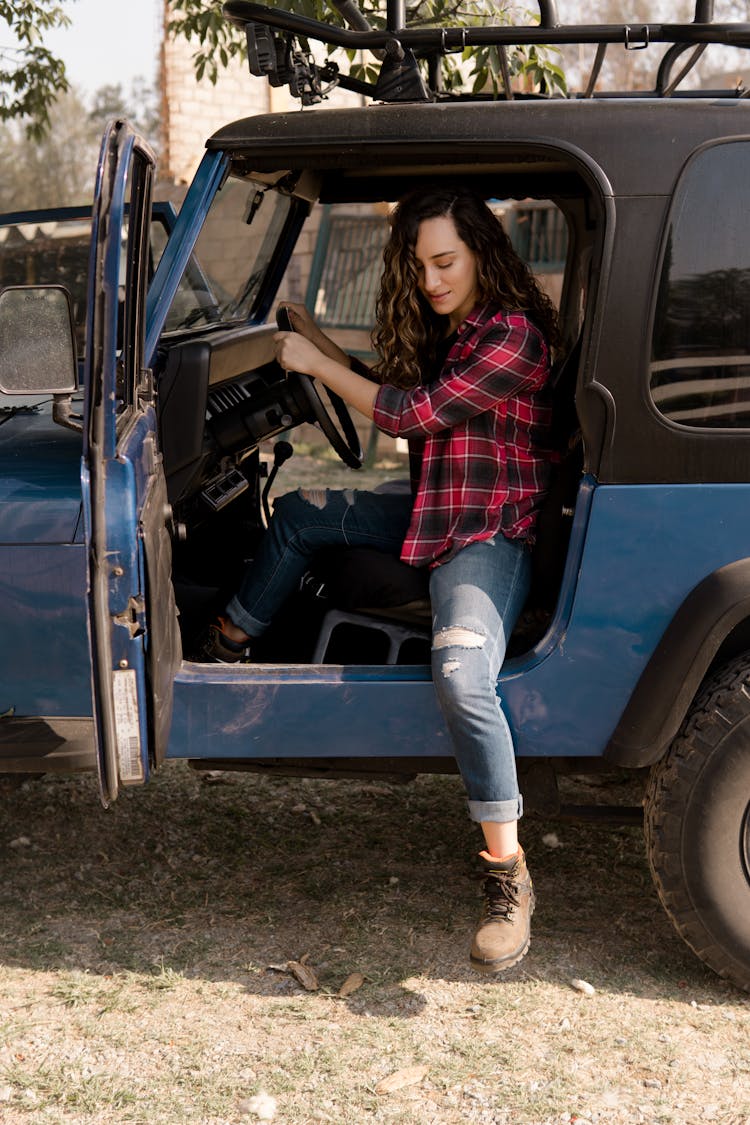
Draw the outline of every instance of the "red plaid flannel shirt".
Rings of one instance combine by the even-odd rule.
[[[546,386],[549,374],[549,356],[546,340],[523,312],[506,313],[494,303],[475,308],[462,324],[437,380],[406,391],[387,385],[381,386],[375,402],[374,421],[383,432],[423,445],[421,468],[411,521],[400,557],[410,565],[440,565],[470,542],[490,539],[499,532],[509,538],[533,538],[536,512],[547,485],[552,454],[548,444],[551,410]]]

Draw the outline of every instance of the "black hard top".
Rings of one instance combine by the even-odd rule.
[[[504,173],[511,177],[572,171],[594,179],[603,195],[670,194],[683,161],[700,145],[724,137],[750,136],[750,99],[718,97],[689,99],[562,100],[376,105],[346,109],[319,108],[280,114],[260,114],[228,124],[208,139],[207,149],[225,149],[250,172],[309,169],[338,173],[326,181],[333,199],[340,184],[341,198],[383,198],[383,183],[371,184],[374,176],[416,177],[456,169]]]

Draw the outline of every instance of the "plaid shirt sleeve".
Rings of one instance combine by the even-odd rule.
[[[542,338],[525,317],[509,317],[498,323],[491,323],[485,332],[457,341],[439,378],[429,385],[403,390],[387,385],[381,386],[375,402],[374,419],[380,429],[392,436],[413,437],[439,433],[486,411],[532,387],[538,382],[543,368],[544,346]]]

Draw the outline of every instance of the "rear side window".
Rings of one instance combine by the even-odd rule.
[[[657,410],[673,423],[698,428],[734,429],[750,427],[750,225],[747,187],[750,180],[750,141],[715,145],[698,153],[685,169],[673,203],[657,300],[650,370],[650,391]]]

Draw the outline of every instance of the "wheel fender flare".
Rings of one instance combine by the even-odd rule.
[[[614,764],[630,767],[648,766],[657,761],[674,737],[712,662],[723,641],[739,623],[750,617],[750,558],[744,558],[723,566],[706,576],[686,597],[671,620],[642,673],[605,750],[605,758]]]

